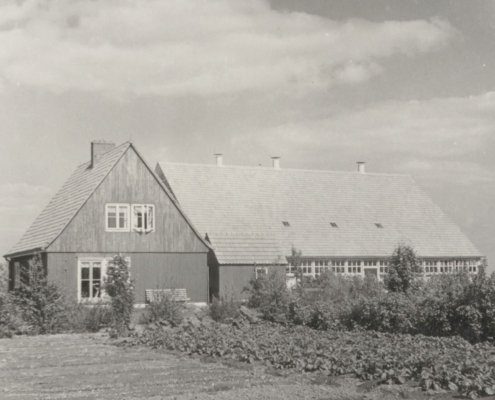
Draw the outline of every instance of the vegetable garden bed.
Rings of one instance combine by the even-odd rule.
[[[493,394],[495,390],[495,347],[487,343],[473,345],[460,338],[441,338],[372,332],[317,331],[303,326],[286,326],[265,322],[250,324],[235,321],[231,324],[212,323],[196,325],[184,325],[177,328],[153,326],[136,336],[132,343],[205,356],[220,357],[250,363],[259,362],[276,369],[290,369],[306,372],[318,371],[333,376],[351,374],[365,381],[371,381],[377,384],[414,382],[426,390],[449,390],[474,398]]]

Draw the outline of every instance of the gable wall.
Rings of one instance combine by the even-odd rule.
[[[207,253],[207,249],[191,228],[133,149],[129,149],[61,234],[47,250],[51,252],[197,252]],[[105,203],[124,203],[155,204],[155,231],[148,233],[126,232],[105,232]]]

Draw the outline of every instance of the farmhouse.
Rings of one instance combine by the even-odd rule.
[[[116,147],[112,143],[92,142],[90,161],[78,167],[18,242],[5,257],[9,260],[9,286],[11,290],[21,283],[23,273],[32,261],[34,254],[40,254],[47,271],[48,279],[58,284],[71,299],[82,301],[96,301],[102,296],[102,286],[106,268],[116,254],[121,254],[127,258],[136,287],[136,303],[144,303],[146,290],[176,288],[181,290],[192,302],[206,302],[208,298],[208,276],[207,257],[210,247],[193,227],[168,190],[158,178],[132,144],[126,143]]]
[[[209,257],[211,295],[220,296],[239,296],[253,276],[266,272],[268,267],[286,272],[290,278],[294,271],[293,249],[302,254],[296,259],[304,275],[314,277],[326,271],[349,276],[363,276],[371,274],[381,279],[388,269],[387,260],[399,243],[411,245],[421,259],[425,276],[459,271],[476,272],[482,263],[482,255],[461,231],[428,197],[408,175],[366,173],[364,163],[359,163],[357,172],[340,172],[286,169],[281,168],[279,157],[273,158],[273,167],[224,166],[222,156],[218,154],[216,165],[198,165],[161,162],[156,167],[156,172],[168,187],[199,232],[207,238],[212,248]]]
[[[482,264],[484,258],[469,240],[407,175],[367,173],[362,162],[356,172],[339,172],[289,169],[281,168],[279,158],[273,158],[273,167],[225,166],[219,154],[215,164],[205,165],[159,162],[153,171],[132,144],[127,142],[119,146],[104,142],[92,142],[90,161],[78,167],[14,247],[5,256],[9,263],[9,286],[11,290],[21,284],[24,272],[33,261],[34,255],[40,254],[50,280],[55,282],[74,300],[89,302],[98,300],[104,295],[102,287],[106,269],[116,254],[121,254],[128,260],[135,285],[137,303],[145,303],[155,290],[171,290],[192,302],[206,302],[213,296],[240,297],[252,278],[272,270],[287,275],[289,283],[294,280],[295,264],[302,268],[303,275],[315,277],[326,271],[347,276],[375,275],[380,280],[387,271],[387,259],[399,243],[411,244],[422,261],[425,276],[462,271],[475,273]]]

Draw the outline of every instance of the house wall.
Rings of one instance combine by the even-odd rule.
[[[203,243],[139,156],[131,147],[126,152],[60,235],[48,248],[48,271],[49,279],[57,283],[71,300],[77,300],[77,257],[99,257],[112,258],[116,253],[131,257],[131,273],[136,285],[136,303],[145,303],[145,289],[164,288],[186,288],[191,301],[203,302],[208,301],[208,276],[207,257],[208,247]],[[106,232],[105,207],[107,203],[155,204],[155,231],[146,233],[134,232]]]
[[[221,265],[219,268],[219,296],[222,298],[248,299],[248,293],[243,291],[244,288],[249,287],[249,283],[251,279],[255,278],[255,265]],[[275,271],[285,277],[285,266],[269,266],[267,271]],[[261,265],[256,266],[261,268]]]
[[[135,303],[145,303],[145,290],[159,288],[185,288],[190,299],[194,302],[208,302],[208,271],[206,253],[121,253],[126,257],[130,257],[131,262],[130,272],[135,284]],[[105,258],[112,258],[116,253],[48,253],[48,279],[56,284],[63,290],[70,300],[77,301],[77,278],[78,258],[86,257]]]
[[[155,177],[148,169],[133,149],[129,148],[89,199],[59,236],[48,248],[48,252],[117,252],[193,252],[206,253],[209,249],[197,236],[173,202],[160,185]],[[147,233],[129,232],[105,232],[105,207],[106,203],[149,204],[155,204],[155,231]]]

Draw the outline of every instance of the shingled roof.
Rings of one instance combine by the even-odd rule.
[[[132,145],[127,142],[116,147],[104,154],[94,166],[90,169],[90,162],[85,163],[77,167],[73,173],[58,192],[55,195],[14,247],[5,256],[10,256],[14,254],[36,250],[41,250],[47,247],[55,240],[99,185],[126,151]]]
[[[201,234],[207,234],[220,264],[239,264],[269,262],[275,263],[282,256],[290,256],[292,247],[301,251],[304,257],[388,257],[399,242],[411,244],[420,257],[481,257],[480,253],[461,231],[429,198],[408,175],[284,169],[277,170],[272,168],[165,163],[158,163],[157,171]]]

